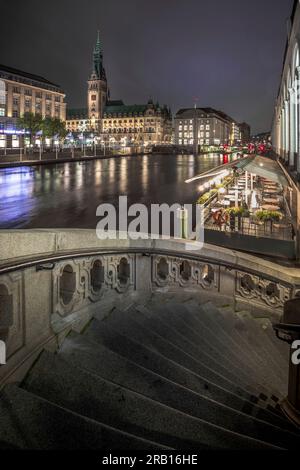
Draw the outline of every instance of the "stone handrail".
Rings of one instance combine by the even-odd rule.
[[[200,251],[196,242],[170,239],[144,240],[119,239],[115,240],[99,240],[94,230],[38,230],[0,231],[0,340],[4,340],[7,346],[7,364],[0,367],[0,384],[21,378],[42,348],[56,349],[58,343],[71,328],[82,328],[99,308],[103,314],[118,302],[125,303],[147,298],[154,290],[195,293],[204,300],[213,300],[221,305],[230,304],[236,309],[245,308],[251,311],[262,311],[279,319],[285,302],[300,293],[300,275],[299,270],[282,266],[247,254],[205,244]]]

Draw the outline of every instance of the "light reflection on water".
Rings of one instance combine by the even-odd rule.
[[[0,228],[94,228],[97,222],[96,213],[97,206],[102,203],[114,203],[117,207],[118,195],[128,195],[128,204],[139,202],[148,205],[152,203],[163,203],[172,204],[176,202],[181,204],[194,202],[198,194],[198,183],[186,184],[185,180],[225,162],[227,157],[217,154],[196,156],[190,155],[150,155],[126,157],[34,167],[25,167],[5,169],[0,169]]]

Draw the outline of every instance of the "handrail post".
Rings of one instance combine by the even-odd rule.
[[[273,326],[278,339],[287,342],[290,346],[289,367],[288,390],[288,395],[280,404],[282,410],[291,421],[298,426],[300,426],[300,360],[295,361],[295,351],[297,348],[297,344],[293,342],[300,340],[300,298],[295,298],[286,302],[284,306],[284,313],[281,322]]]

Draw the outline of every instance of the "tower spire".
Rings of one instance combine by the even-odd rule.
[[[97,39],[96,44],[94,48],[93,55],[93,71],[96,76],[100,79],[103,78],[104,69],[103,66],[103,59],[101,43],[100,38],[100,32],[98,29],[97,34]]]

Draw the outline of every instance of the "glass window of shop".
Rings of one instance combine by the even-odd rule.
[[[2,135],[4,134],[0,135],[0,148],[5,148],[6,146],[6,135]]]
[[[12,135],[12,148],[18,148],[19,146],[19,136],[17,135]]]

